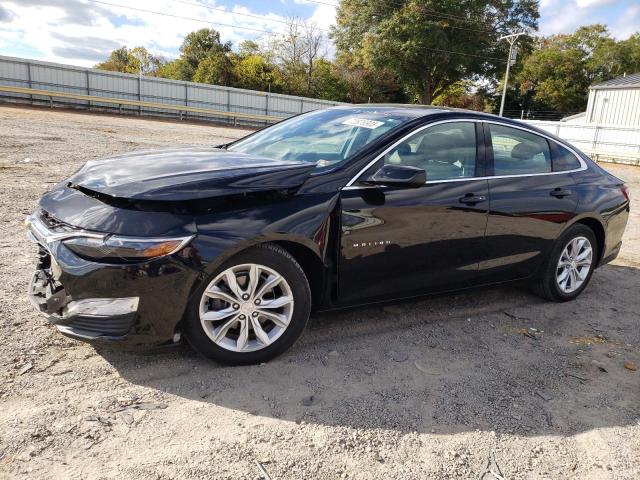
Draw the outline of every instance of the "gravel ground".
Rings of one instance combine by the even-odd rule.
[[[25,295],[36,251],[25,239],[22,221],[45,190],[77,169],[87,159],[134,149],[181,144],[213,144],[245,134],[243,130],[205,125],[0,105],[0,311],[0,365],[0,478],[238,479],[373,479],[497,479],[489,469],[508,479],[640,479],[640,372],[624,368],[640,364],[639,292],[640,286],[640,168],[613,166],[607,167],[630,184],[634,206],[621,257],[596,273],[589,287],[576,302],[548,304],[519,288],[505,287],[433,298],[422,301],[313,317],[310,328],[288,353],[267,364],[250,367],[222,367],[200,358],[186,347],[138,352],[125,352],[93,347],[61,336],[32,310]]]

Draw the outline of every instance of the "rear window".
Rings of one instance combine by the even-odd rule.
[[[566,148],[559,144],[554,144],[553,146],[554,148],[552,154],[553,171],[565,171],[578,169],[581,165],[577,157],[571,152]]]
[[[551,171],[551,156],[548,141],[544,138],[524,130],[491,124],[490,129],[494,160],[494,176],[547,173]]]

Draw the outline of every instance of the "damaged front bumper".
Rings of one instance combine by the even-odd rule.
[[[29,286],[29,299],[42,315],[62,333],[69,336],[85,340],[121,340],[127,335],[134,323],[139,303],[139,297],[111,298],[87,298],[75,301],[61,283],[62,269],[48,248],[50,244],[69,237],[63,233],[51,231],[38,216],[32,215],[26,221],[29,231],[29,239],[39,247],[39,261]]]
[[[41,267],[34,272],[29,289],[29,297],[32,303],[49,322],[65,335],[84,340],[123,340],[134,325],[140,297],[111,298],[91,298],[74,301],[61,284],[54,276],[53,270]]]
[[[189,290],[195,279],[194,271],[170,256],[157,260],[117,265],[99,263],[81,258],[65,247],[62,240],[76,236],[98,236],[102,234],[51,225],[43,214],[37,213],[27,218],[28,238],[38,246],[38,262],[30,283],[28,295],[31,302],[42,315],[63,334],[78,339],[88,341],[114,341],[118,343],[147,344],[160,344],[172,341],[187,302]]]

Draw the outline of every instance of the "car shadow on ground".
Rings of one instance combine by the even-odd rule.
[[[502,287],[430,298],[408,303],[314,316],[305,334],[289,352],[266,364],[244,367],[220,366],[197,355],[186,346],[162,352],[126,352],[102,348],[98,352],[130,382],[193,401],[210,403],[258,416],[325,425],[448,434],[476,429],[524,435],[569,435],[596,428],[626,425],[639,421],[638,373],[623,367],[626,362],[640,363],[638,317],[632,306],[640,286],[640,272],[635,267],[607,266],[598,271],[589,287],[577,301],[560,304],[547,303],[520,288]]]

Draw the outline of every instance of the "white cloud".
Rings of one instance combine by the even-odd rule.
[[[590,25],[598,23],[607,25],[611,35],[617,39],[626,39],[632,34],[640,30],[640,5],[634,4],[626,8],[622,13],[618,13],[618,7],[610,8],[598,8],[603,6],[618,3],[616,0],[575,0],[565,3],[548,0],[542,0],[540,5],[542,16],[539,34],[548,35],[574,32],[579,26]]]
[[[329,30],[330,26],[335,25],[336,11],[336,7],[331,5],[326,5],[322,4],[317,6],[309,21],[313,22],[319,27],[323,29]]]
[[[610,27],[611,34],[619,40],[625,39],[640,31],[640,5],[632,5],[625,10]]]
[[[580,8],[573,2],[560,5],[556,1],[546,6],[545,16],[544,21],[540,22],[539,29],[539,33],[544,36],[561,33],[568,33],[572,32],[581,25],[585,24],[589,13],[586,8]]]
[[[90,66],[105,58],[111,50],[120,46],[144,46],[154,53],[170,57],[177,55],[177,50],[186,34],[196,29],[210,27],[220,31],[223,41],[231,41],[235,45],[247,38],[256,38],[269,35],[262,30],[276,32],[282,30],[283,24],[267,19],[284,20],[282,16],[272,13],[262,16],[266,19],[250,17],[241,14],[259,15],[244,7],[236,6],[231,9],[208,2],[208,6],[224,9],[227,11],[213,10],[196,4],[196,0],[190,0],[185,3],[172,0],[139,0],[134,3],[123,0],[105,0],[105,3],[80,0],[10,0],[3,3],[3,16],[10,19],[0,24],[0,42],[3,52],[30,49],[41,52],[38,59]],[[141,10],[169,13],[182,18],[153,14]],[[117,7],[115,4],[133,7],[140,10]]]
[[[617,0],[576,0],[576,3],[579,7],[584,8],[597,7],[614,4],[617,3]]]
[[[553,0],[540,0],[539,5],[540,12],[546,9],[553,4]]]

